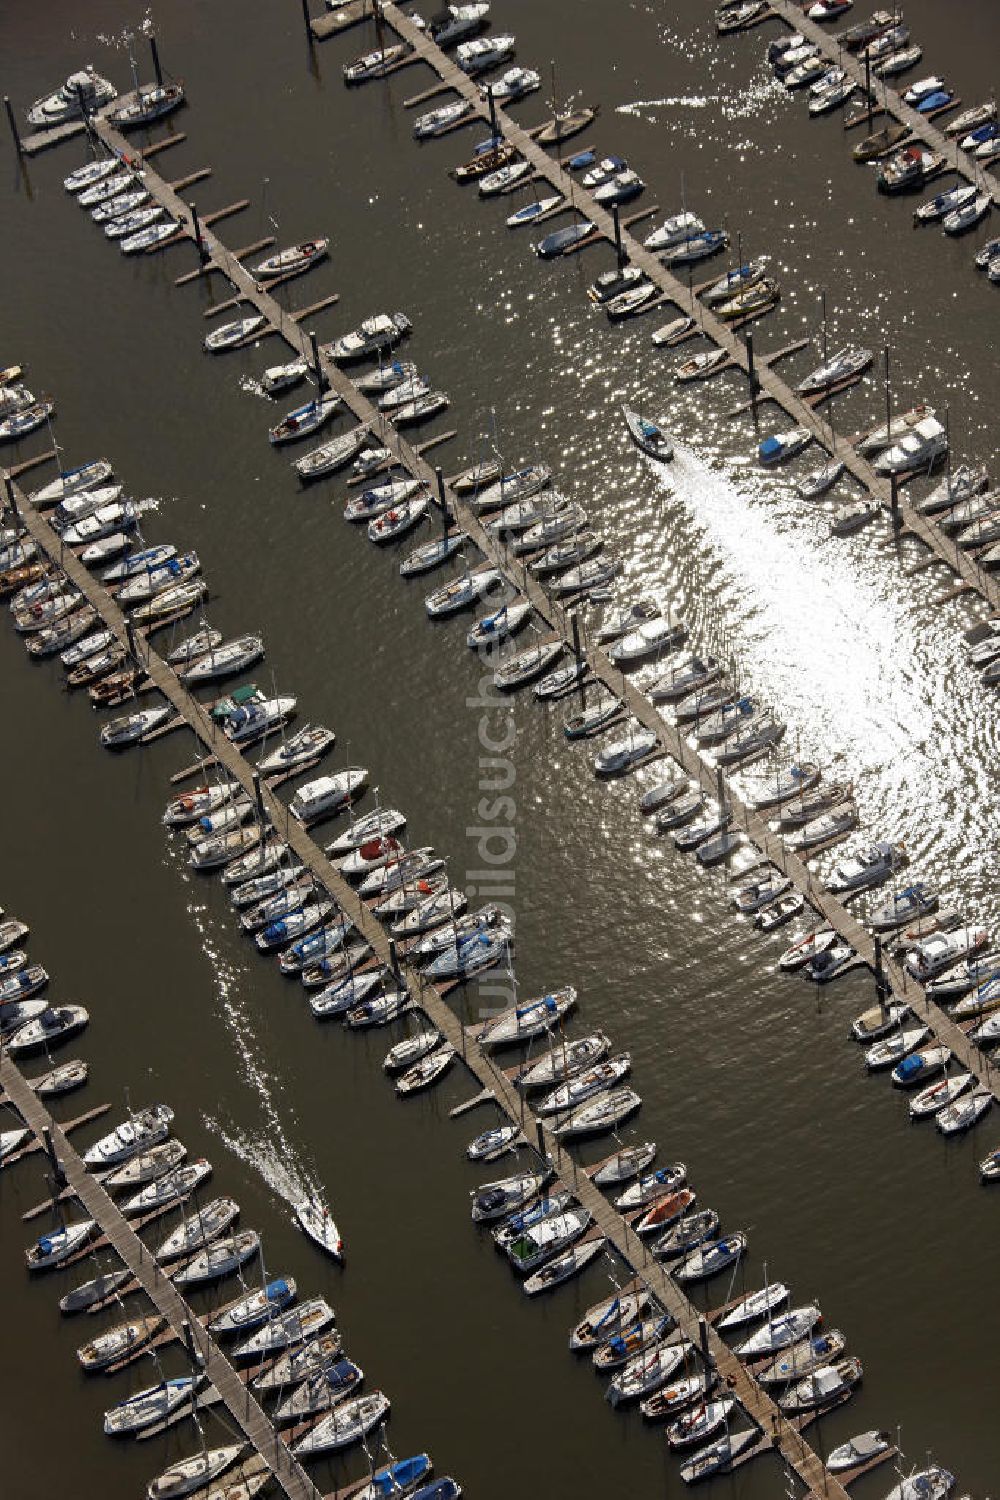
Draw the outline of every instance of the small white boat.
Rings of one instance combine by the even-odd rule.
[[[254,1230],[244,1230],[233,1236],[222,1238],[186,1261],[171,1273],[171,1280],[179,1287],[201,1286],[228,1276],[255,1256],[260,1248],[259,1234]]]
[[[221,352],[233,347],[250,338],[265,322],[263,315],[253,314],[227,323],[211,331],[204,340],[204,347],[209,352]]]
[[[720,1330],[738,1328],[767,1315],[787,1302],[790,1294],[788,1286],[780,1282],[776,1282],[745,1296],[725,1313],[716,1325]]]
[[[430,1087],[452,1065],[456,1055],[455,1049],[450,1043],[445,1042],[413,1064],[396,1080],[395,1086],[397,1094],[403,1098]]]
[[[158,248],[178,234],[182,226],[176,221],[169,218],[161,222],[155,222],[134,234],[126,236],[119,241],[121,252],[125,255],[139,254]]]
[[[935,1124],[939,1131],[947,1136],[963,1133],[975,1125],[992,1106],[994,1096],[986,1087],[978,1087],[948,1103],[936,1114]]]
[[[245,1449],[244,1444],[232,1444],[212,1449],[204,1449],[195,1455],[172,1464],[147,1486],[147,1500],[172,1500],[208,1486],[236,1462]],[[261,1480],[266,1480],[267,1475],[260,1475]],[[242,1500],[241,1496],[233,1500]]]
[[[831,535],[841,537],[855,534],[876,519],[882,511],[882,504],[878,499],[864,498],[839,507],[832,518],[830,527]]]
[[[870,1430],[855,1436],[834,1448],[830,1453],[826,1465],[828,1472],[835,1474],[842,1473],[869,1463],[873,1459],[888,1451],[893,1444],[888,1432]]]
[[[289,413],[277,424],[269,430],[269,439],[272,445],[281,445],[299,440],[317,431],[328,422],[341,402],[340,395],[330,392],[315,395],[309,402]]]
[[[298,788],[289,805],[290,812],[298,821],[306,825],[320,818],[335,815],[359,795],[367,783],[368,773],[364,768],[352,767],[341,772],[317,777]]]
[[[954,1103],[972,1082],[972,1074],[968,1072],[960,1072],[948,1075],[947,1071],[943,1077],[920,1091],[910,1100],[909,1111],[911,1119],[918,1119],[937,1114]]]
[[[296,1222],[305,1234],[324,1251],[338,1261],[343,1258],[343,1240],[328,1208],[314,1196],[300,1199],[293,1207]]]
[[[595,774],[602,777],[618,776],[625,773],[653,752],[658,742],[655,732],[642,726],[636,721],[630,721],[626,734],[605,745],[595,758],[594,765]]]
[[[943,1467],[932,1465],[903,1479],[889,1491],[883,1500],[944,1500],[954,1486],[955,1480],[953,1475]]]
[[[110,1436],[122,1436],[137,1433],[164,1420],[190,1400],[204,1378],[201,1374],[191,1376],[175,1377],[140,1391],[104,1413],[104,1432]]]
[[[25,1253],[28,1270],[34,1272],[45,1270],[58,1266],[75,1254],[85,1244],[97,1228],[96,1220],[87,1218],[64,1226],[41,1236]]]
[[[390,1401],[380,1390],[367,1395],[346,1400],[336,1407],[305,1435],[292,1445],[292,1452],[299,1458],[308,1457],[345,1448],[358,1441],[385,1420],[390,1408]]]
[[[579,1139],[607,1132],[616,1128],[640,1108],[642,1101],[634,1089],[626,1086],[612,1089],[603,1093],[576,1109],[554,1129],[554,1134],[561,1140]]]
[[[253,275],[262,279],[269,279],[278,276],[286,277],[300,274],[325,257],[328,251],[329,240],[325,238],[316,238],[285,249],[268,256],[253,267]]]
[[[754,1360],[773,1355],[810,1336],[821,1318],[820,1307],[815,1303],[798,1307],[768,1320],[766,1324],[737,1346],[735,1352],[742,1360]]]
[[[164,1140],[169,1133],[173,1117],[173,1110],[164,1105],[155,1105],[135,1113],[112,1131],[102,1137],[83,1153],[82,1161],[91,1170],[117,1167],[137,1153],[148,1149]]]
[[[223,1235],[239,1216],[239,1205],[231,1198],[219,1197],[182,1223],[163,1240],[155,1252],[156,1259],[160,1261],[173,1260],[205,1248]]]

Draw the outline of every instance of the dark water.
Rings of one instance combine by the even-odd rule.
[[[612,331],[582,294],[608,249],[545,268],[501,222],[511,202],[482,206],[446,178],[477,133],[416,148],[402,101],[426,83],[417,71],[348,95],[339,68],[369,42],[362,32],[308,54],[297,4],[214,7],[182,0],[156,16],[164,62],[188,84],[187,141],[159,159],[167,177],[213,165],[213,178],[192,190],[204,211],[246,195],[254,206],[223,229],[228,244],[332,234],[330,265],[281,294],[292,307],[337,289],[341,304],[316,320],[326,337],[378,309],[405,308],[417,330],[407,353],[451,395],[449,469],[493,431],[510,463],[543,454],[623,557],[627,584],[675,602],[707,644],[736,658],[742,678],[786,717],[800,749],[853,779],[871,836],[898,836],[951,898],[997,922],[997,715],[959,648],[969,606],[936,604],[940,574],[903,578],[900,557],[879,532],[831,542],[826,508],[798,501],[791,476],[757,473],[750,419],[724,420],[740,393],[732,376],[678,398],[646,320]],[[431,1097],[398,1104],[380,1069],[386,1038],[357,1039],[311,1022],[300,992],[239,942],[221,889],[191,877],[159,822],[170,774],[194,752],[181,737],[116,760],[99,751],[90,706],[61,693],[58,669],[31,666],[7,629],[0,636],[5,701],[3,905],[32,922],[32,953],[95,1018],[72,1052],[91,1061],[93,1082],[80,1101],[169,1099],[184,1139],[265,1235],[268,1268],[332,1299],[351,1355],[394,1400],[388,1439],[398,1455],[426,1449],[473,1494],[682,1492],[660,1435],[607,1408],[589,1368],[570,1362],[564,1339],[576,1312],[608,1288],[606,1265],[531,1307],[468,1219],[464,1145],[488,1118],[446,1119],[469,1085],[457,1070]],[[939,1457],[977,1497],[996,1483],[994,1201],[978,1185],[975,1163],[996,1140],[995,1121],[955,1144],[907,1123],[904,1101],[864,1074],[846,1028],[872,987],[855,976],[822,996],[774,972],[780,948],[729,917],[721,876],[703,876],[639,825],[634,784],[598,788],[586,749],[568,747],[555,714],[523,701],[514,707],[516,971],[522,995],[568,981],[581,991],[579,1028],[602,1026],[631,1051],[644,1106],[634,1130],[688,1164],[701,1201],[752,1235],[746,1285],[781,1276],[801,1302],[815,1296],[865,1364],[864,1392],[821,1425],[824,1448],[867,1426],[900,1426],[908,1461]],[[339,759],[364,763],[385,799],[409,811],[411,838],[449,853],[456,882],[474,884],[486,779],[465,620],[431,629],[416,587],[340,519],[342,484],[300,492],[264,435],[275,409],[247,384],[280,355],[278,342],[213,360],[201,353],[201,316],[222,286],[173,287],[190,251],[124,263],[63,194],[60,180],[83,156],[76,144],[3,174],[4,363],[27,361],[31,388],[58,396],[57,436],[69,464],[106,452],[136,495],[151,497],[148,535],[198,547],[213,589],[210,618],[227,633],[260,628],[269,654],[256,679],[298,694],[301,715],[336,727]],[[557,91],[603,104],[593,142],[631,158],[665,214],[686,203],[772,256],[785,293],[758,346],[817,334],[821,291],[827,292],[831,340],[892,343],[896,400],[947,404],[957,451],[989,459],[994,430],[996,293],[970,266],[989,225],[957,244],[909,228],[909,204],[877,199],[869,176],[851,163],[838,118],[811,123],[760,64],[769,27],[720,45],[706,7],[497,2],[495,23],[518,33],[520,62],[557,68]],[[58,1323],[59,1278],[25,1282],[19,1214],[44,1192],[38,1165],[1,1176],[7,1346],[0,1420],[5,1495],[46,1497],[68,1480],[81,1496],[132,1495],[191,1439],[117,1446],[102,1437],[99,1412],[155,1373],[82,1381],[72,1351],[94,1328]],[[104,43],[139,15],[97,2],[0,12],[3,87],[21,107],[87,60],[127,85],[126,57]],[[938,7],[924,0],[907,8],[925,63],[957,81],[967,104],[989,93],[998,22],[984,0]],[[308,1181],[327,1190],[349,1245],[345,1271],[324,1264],[289,1225],[288,1200]],[[623,397],[667,413],[681,448],[666,487],[628,445],[617,412]],[[784,1491],[779,1465],[767,1458],[724,1483],[728,1493],[756,1500]],[[883,396],[871,380],[835,407],[842,431],[878,420]],[[364,1470],[357,1454],[316,1474],[326,1489]],[[862,1500],[890,1488],[886,1472],[859,1485]],[[798,376],[816,359],[806,350],[786,367]]]

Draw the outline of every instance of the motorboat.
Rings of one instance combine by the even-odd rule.
[[[82,1161],[90,1171],[117,1167],[135,1155],[156,1145],[167,1138],[174,1117],[172,1109],[165,1105],[155,1105],[136,1112],[110,1132],[103,1136],[83,1153]]]
[[[534,174],[534,168],[531,162],[516,160],[507,163],[491,173],[486,174],[479,181],[478,190],[480,197],[485,198],[504,195],[514,191]]]
[[[283,278],[300,274],[309,269],[328,254],[329,240],[324,237],[303,242],[274,253],[252,266],[252,273],[257,279],[268,280],[279,276]]]
[[[418,117],[413,126],[412,133],[414,138],[418,140],[430,139],[448,132],[472,114],[472,106],[469,100],[459,99],[449,104],[437,107]]]
[[[412,322],[404,313],[397,311],[393,313],[378,313],[367,318],[354,330],[340,337],[324,347],[323,352],[339,364],[351,363],[388,349],[405,337],[412,329]]]
[[[474,77],[507,61],[515,52],[515,38],[512,34],[499,33],[459,43],[455,51],[455,60],[461,70],[469,75]]]
[[[908,972],[923,983],[927,982],[966,959],[985,949],[988,939],[988,930],[980,926],[963,926],[947,932],[941,931],[933,932],[913,943],[906,955],[905,966]]]
[[[496,102],[508,104],[525,97],[541,87],[541,78],[539,73],[533,69],[515,66],[508,69],[495,80],[487,84],[480,84],[480,93],[487,97],[491,95]]]
[[[284,726],[295,713],[297,701],[294,696],[286,695],[258,701],[252,701],[235,709],[225,720],[224,729],[227,738],[235,745],[251,745]]]
[[[878,168],[876,182],[879,191],[886,194],[893,194],[920,189],[946,166],[945,158],[920,145],[904,145]]]
[[[879,841],[861,850],[856,854],[838,863],[827,879],[827,889],[836,894],[848,894],[872,888],[885,882],[903,866],[906,860],[905,848],[900,844]]]
[[[643,240],[644,248],[654,252],[667,251],[706,232],[706,228],[702,220],[693,213],[685,211],[667,218]]]
[[[942,1072],[952,1060],[952,1053],[946,1045],[935,1044],[909,1054],[893,1068],[891,1078],[893,1085],[900,1088],[906,1088],[925,1083],[929,1079]]]
[[[14,1057],[26,1055],[61,1044],[84,1029],[89,1023],[89,1012],[81,1005],[63,1005],[58,1007],[47,1006],[36,1015],[24,1022],[10,1037],[7,1043],[8,1053]]]
[[[94,114],[117,97],[117,91],[111,83],[97,74],[91,64],[71,74],[56,91],[35,101],[27,112],[28,123],[38,130],[45,130]]]
[[[783,463],[800,453],[812,442],[812,433],[807,429],[799,427],[768,436],[758,446],[758,459],[763,466],[770,467]]]
[[[886,1431],[870,1430],[853,1437],[833,1449],[827,1458],[826,1467],[829,1473],[834,1474],[842,1473],[866,1465],[876,1458],[886,1453],[892,1445],[892,1440]]]

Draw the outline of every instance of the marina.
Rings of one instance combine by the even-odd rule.
[[[170,281],[192,283],[196,289],[187,295],[200,300],[213,279],[205,274],[214,270],[228,282],[233,294],[232,306],[239,310],[236,317],[248,314],[264,319],[262,327],[247,336],[244,347],[250,347],[261,337],[279,334],[295,359],[306,365],[307,378],[325,387],[337,398],[341,410],[367,430],[388,455],[373,472],[384,472],[389,465],[399,464],[403,471],[424,487],[423,506],[429,511],[429,531],[456,525],[465,540],[460,544],[484,559],[520,596],[530,611],[531,625],[527,636],[498,658],[512,684],[537,680],[535,658],[537,657],[538,672],[545,672],[541,713],[547,723],[549,711],[544,706],[549,676],[553,677],[553,692],[572,694],[568,709],[580,709],[585,717],[595,693],[606,696],[615,705],[616,718],[604,721],[611,730],[607,740],[593,749],[603,752],[605,746],[620,740],[625,770],[638,770],[640,788],[651,788],[665,772],[668,779],[677,777],[699,790],[709,836],[696,866],[706,884],[707,908],[718,922],[720,904],[729,905],[736,887],[735,872],[729,867],[734,848],[743,843],[750,845],[736,857],[735,871],[744,866],[747,873],[740,879],[739,897],[753,900],[751,881],[763,872],[764,881],[772,881],[781,901],[792,903],[791,910],[805,910],[809,923],[830,924],[834,937],[835,955],[844,944],[849,974],[852,967],[861,973],[843,982],[849,1003],[876,1002],[876,1016],[884,1017],[888,1023],[890,1002],[901,1002],[913,1008],[910,1023],[919,1024],[923,1038],[916,1044],[928,1048],[932,1044],[947,1048],[955,1067],[967,1075],[967,1086],[975,1091],[968,1099],[983,1097],[988,1104],[996,1095],[996,1077],[987,1045],[977,1047],[975,1033],[980,1029],[974,1016],[967,1021],[937,1002],[937,991],[930,991],[916,977],[911,965],[904,963],[906,949],[894,934],[878,940],[858,910],[852,906],[853,894],[850,885],[842,886],[839,898],[828,886],[829,860],[821,860],[821,868],[814,862],[817,850],[821,856],[834,847],[841,826],[834,819],[827,828],[807,833],[803,849],[795,851],[793,843],[802,841],[797,829],[795,840],[781,836],[789,830],[778,826],[778,816],[764,804],[755,810],[756,794],[762,784],[746,781],[739,769],[734,782],[708,737],[703,735],[699,717],[696,734],[675,721],[673,709],[664,709],[650,697],[647,671],[626,676],[617,645],[601,641],[593,616],[584,612],[591,602],[586,596],[571,603],[563,602],[568,596],[542,580],[545,572],[534,567],[538,558],[509,545],[477,510],[475,495],[470,503],[440,469],[434,470],[423,457],[439,443],[452,442],[465,424],[460,410],[456,411],[454,430],[434,436],[414,447],[402,440],[377,400],[368,400],[347,373],[317,347],[318,337],[312,332],[312,319],[342,300],[348,310],[357,308],[349,276],[339,265],[337,270],[338,293],[317,298],[306,306],[294,305],[306,301],[297,287],[286,306],[286,299],[275,296],[275,287],[259,280],[243,262],[289,242],[293,235],[279,230],[276,234],[263,236],[254,246],[232,254],[211,230],[210,221],[221,216],[196,214],[156,172],[146,174],[155,201],[182,226],[175,243],[181,248],[169,260]],[[409,1091],[418,1091],[448,1074],[450,1082],[441,1082],[436,1092],[450,1100],[460,1097],[450,1112],[454,1116],[487,1106],[491,1121],[495,1115],[498,1128],[513,1132],[513,1149],[525,1153],[515,1168],[512,1155],[500,1158],[500,1165],[480,1172],[480,1176],[501,1178],[506,1172],[545,1169],[548,1162],[557,1175],[548,1185],[547,1192],[574,1194],[579,1209],[573,1208],[568,1219],[552,1224],[552,1236],[567,1236],[566,1239],[552,1238],[552,1245],[573,1244],[573,1234],[578,1233],[574,1255],[593,1249],[596,1259],[587,1273],[592,1282],[598,1272],[603,1278],[606,1267],[613,1265],[616,1284],[624,1277],[638,1276],[641,1280],[630,1285],[645,1285],[678,1326],[677,1341],[691,1345],[695,1364],[700,1350],[701,1367],[716,1371],[729,1394],[726,1399],[738,1401],[738,1410],[750,1419],[754,1429],[749,1437],[740,1436],[739,1452],[735,1448],[731,1466],[742,1466],[748,1459],[771,1453],[771,1459],[761,1458],[761,1471],[775,1479],[780,1466],[790,1487],[794,1473],[807,1496],[830,1494],[844,1496],[841,1484],[851,1483],[869,1469],[891,1460],[901,1475],[903,1462],[898,1445],[889,1444],[870,1462],[859,1463],[857,1473],[835,1474],[827,1471],[823,1459],[834,1438],[820,1431],[806,1442],[802,1432],[813,1424],[813,1414],[784,1408],[784,1394],[781,1401],[757,1380],[755,1370],[736,1357],[732,1349],[711,1326],[724,1311],[741,1302],[733,1283],[741,1275],[747,1292],[746,1270],[739,1266],[739,1255],[732,1268],[731,1297],[712,1313],[705,1310],[719,1300],[719,1289],[706,1290],[686,1283],[687,1259],[684,1278],[678,1279],[666,1265],[650,1254],[650,1242],[636,1233],[633,1226],[644,1210],[630,1212],[631,1225],[590,1180],[598,1165],[588,1168],[566,1146],[559,1118],[547,1123],[534,1114],[535,1106],[526,1104],[524,1093],[514,1082],[517,1067],[509,1068],[509,1055],[495,1054],[481,1044],[482,1017],[486,1012],[474,1013],[475,999],[445,978],[432,984],[423,968],[416,967],[418,943],[392,936],[359,894],[321,851],[322,838],[328,836],[326,826],[314,833],[289,818],[286,801],[274,795],[285,776],[264,782],[220,727],[214,710],[221,705],[225,685],[212,691],[210,699],[200,703],[185,690],[165,659],[177,638],[177,625],[172,626],[170,640],[155,652],[137,620],[128,621],[108,593],[66,547],[40,514],[35,511],[23,491],[14,487],[15,469],[21,469],[24,460],[8,469],[8,497],[14,509],[14,516],[27,526],[27,534],[56,570],[63,569],[68,580],[78,588],[116,643],[125,660],[139,671],[142,690],[167,704],[163,711],[168,716],[142,739],[147,748],[117,758],[118,774],[124,774],[127,783],[140,763],[155,764],[165,779],[163,752],[156,745],[158,735],[180,730],[192,735],[192,746],[185,751],[185,758],[195,757],[193,765],[169,772],[173,778],[185,778],[195,771],[207,772],[213,785],[217,777],[233,777],[253,808],[248,840],[259,837],[259,828],[273,827],[287,843],[312,882],[311,888],[317,899],[324,894],[333,903],[334,914],[341,914],[369,951],[356,972],[359,980],[381,969],[403,987],[406,998],[400,1020],[393,1025],[392,1037],[400,1038],[412,1031],[415,1019],[433,1025],[442,1043],[439,1062],[422,1062],[411,1072],[407,1072],[403,1088],[397,1084],[397,1092],[403,1097]],[[731,368],[759,377],[759,388],[750,404],[756,427],[758,409],[768,400],[767,373],[773,373],[774,398],[793,421],[800,422],[838,459],[843,455],[845,466],[865,487],[866,492],[877,495],[884,511],[896,511],[898,539],[906,540],[898,551],[901,559],[915,555],[909,543],[918,541],[928,549],[925,562],[916,564],[912,574],[904,566],[893,581],[899,587],[899,577],[916,576],[924,566],[946,563],[952,585],[943,600],[961,594],[969,600],[995,607],[995,577],[976,566],[975,556],[955,547],[911,500],[906,489],[876,478],[870,464],[857,455],[852,440],[837,438],[831,422],[829,426],[816,415],[810,416],[810,404],[799,400],[791,389],[773,372],[775,363],[801,346],[794,339],[785,350],[758,351],[755,358],[752,342],[749,347],[740,338],[733,339],[729,324],[711,322],[712,314],[695,301],[699,293],[713,285],[716,277],[695,288],[689,283],[686,287],[662,268],[657,269],[659,297],[683,314],[689,307],[699,318],[699,326],[692,333],[701,333],[703,329],[714,339],[719,334],[718,346]],[[386,23],[395,27],[417,54],[431,61],[443,88],[455,88],[481,120],[490,118],[481,96],[475,97],[475,88],[462,73],[452,82],[452,73],[456,71],[442,54],[420,51],[429,46],[429,39],[421,34],[410,35],[406,29],[411,24],[402,14],[386,8]],[[581,203],[580,189],[559,164],[540,152],[539,179],[555,189],[569,191],[569,202]],[[627,1083],[622,1086],[621,1114],[614,1140],[630,1140],[647,1129],[644,1114],[635,1122],[625,1125],[631,1097],[638,1107],[639,1095],[632,1094]],[[275,669],[285,673],[289,663],[273,655],[269,629],[268,665],[264,674],[260,667],[253,669],[265,693],[278,702]],[[631,793],[629,779],[611,780],[597,790],[605,808],[620,808]],[[410,1118],[411,1111],[425,1111],[419,1129],[429,1124],[440,1130],[440,1106],[429,1095],[425,1104],[395,1104],[395,1109]],[[337,730],[341,733],[341,750],[346,752],[348,766],[360,755],[368,763],[371,757],[362,737],[355,730],[350,745],[337,710]],[[363,1069],[380,1052],[380,1033],[365,1033],[349,1041],[352,1052],[358,1047]],[[259,1461],[280,1470],[279,1446],[271,1435],[273,1458],[267,1459],[267,1436],[262,1426],[250,1434],[256,1444],[260,1439]],[[967,1152],[962,1156],[951,1156],[954,1148],[947,1146],[949,1167],[957,1180],[961,1179],[959,1191],[965,1192],[965,1180],[972,1176]],[[229,1408],[227,1376],[223,1375],[222,1384],[213,1379],[206,1405]],[[560,760],[562,708],[551,722],[556,731],[555,737],[546,732],[547,757]],[[319,512],[297,510],[294,526],[304,528],[314,541],[318,535]],[[322,1487],[338,1494],[349,1494],[357,1487],[338,1468],[332,1484],[328,1477]],[[598,223],[598,232],[590,243],[612,245],[618,226],[610,218]],[[650,1076],[650,1053],[638,1061],[637,1080],[646,1093],[657,1079]],[[369,108],[379,83],[361,93],[351,94],[351,105],[362,113]],[[121,150],[118,138],[106,123],[99,121],[94,128],[110,150]],[[921,1126],[919,1146],[914,1138],[914,1149],[935,1155],[934,1131]],[[323,778],[324,770],[318,757],[287,773]],[[530,685],[516,708],[510,709],[522,723],[528,714],[539,715],[539,709],[528,709],[527,703],[534,698]],[[571,1095],[578,1111],[580,1130],[590,1130],[586,1093],[581,1102]],[[495,605],[484,605],[475,629],[490,631]],[[171,1330],[156,1337],[156,1347],[178,1344],[178,1330],[171,1320]],[[198,248],[198,268],[175,276],[175,270],[183,267],[185,255]],[[825,1031],[831,1014],[823,991],[817,1003],[817,1014]],[[820,788],[834,785],[833,778],[839,768],[829,764],[825,755]],[[286,1442],[294,1444],[308,1437],[308,1429],[296,1426],[285,1432]],[[833,1075],[844,1074],[843,1046],[829,1058]],[[506,117],[500,122],[523,154],[528,149]],[[624,250],[640,259],[644,253],[625,228]],[[533,1258],[535,1252],[520,1251],[518,1265],[533,1271],[539,1262]],[[885,1381],[872,1386],[871,1399],[877,1399],[883,1410],[887,1396]],[[625,1019],[619,1041],[631,1047],[634,1019]],[[544,1307],[542,1332],[549,1317],[549,1297],[532,1299],[532,1308]],[[238,200],[232,209],[252,216],[255,214],[250,200]],[[574,1228],[572,1213],[584,1214],[588,1226],[581,1235]],[[763,1238],[757,1224],[749,1223],[750,1236],[759,1252]],[[855,1329],[868,1363],[866,1345],[871,1337],[871,1329]],[[923,873],[920,848],[907,855],[915,862],[914,879]],[[669,827],[669,802],[661,802],[657,808],[657,825],[662,811],[665,827]],[[214,292],[210,292],[212,305],[200,309],[211,316],[223,311],[223,304],[216,305]],[[979,913],[959,910],[952,922],[977,920]],[[848,1390],[824,1407],[823,1414],[846,1402]],[[298,1484],[291,1465],[285,1478],[277,1476],[288,1494],[287,1483]],[[648,327],[642,321],[636,324],[633,338],[648,338]],[[848,1429],[831,1416],[831,1432],[842,1437]],[[425,321],[419,323],[420,355],[424,355],[424,339],[428,336]],[[892,897],[911,877],[891,880]],[[593,819],[597,800],[588,795],[587,819]],[[674,853],[666,850],[665,858],[674,869],[681,865]],[[229,621],[230,633],[245,629],[248,622]],[[531,1293],[547,1289],[545,1281],[524,1286]],[[700,641],[692,638],[688,648],[706,650],[703,634]],[[104,447],[100,424],[95,425],[95,446]],[[484,894],[488,894],[484,871],[475,872]],[[402,305],[413,311],[409,302],[385,299],[384,306]],[[354,551],[355,535],[347,534],[343,546]],[[889,836],[891,828],[877,827],[871,836]],[[448,897],[433,896],[442,886],[429,886],[433,899],[443,900],[446,907]],[[598,1154],[609,1149],[607,1139],[597,1143]],[[264,1472],[252,1466],[247,1478],[252,1479]],[[588,203],[585,212],[595,218],[599,211]],[[301,703],[298,711],[300,715],[316,710]],[[955,613],[948,611],[949,628],[955,629]],[[584,763],[593,759],[593,751],[584,748]],[[322,526],[329,532],[330,515],[323,515]],[[303,1030],[297,1018],[290,1026],[290,1031]],[[555,546],[576,546],[574,542],[560,543],[555,531]],[[673,1487],[676,1470],[671,1467],[668,1488]],[[436,818],[434,800],[429,801],[432,823]],[[589,1022],[591,995],[584,993],[584,1003],[587,1004]],[[526,959],[534,971],[539,955]],[[123,700],[129,710],[136,705],[129,703],[127,686]],[[836,988],[836,1004],[841,1007],[841,987]],[[449,454],[448,469],[460,467]],[[379,1448],[385,1442],[385,1433],[379,1428]],[[205,604],[195,606],[202,621]],[[443,857],[446,870],[449,859],[454,857],[454,845],[451,854]],[[380,889],[378,880],[368,886],[377,893]],[[829,397],[829,390],[820,393],[820,403]],[[209,908],[217,905],[215,897],[208,897]],[[563,1264],[562,1251],[552,1267]],[[664,1353],[664,1369],[673,1357]],[[896,1143],[907,1154],[910,1152],[901,1140]],[[572,1261],[567,1261],[567,1276],[572,1274]],[[314,1487],[300,1470],[302,1482]],[[585,524],[583,506],[576,507]],[[326,1052],[331,1044],[317,1041]],[[752,1479],[748,1493],[757,1493]],[[406,923],[400,924],[401,933],[409,931]],[[283,402],[286,407],[305,398]],[[974,638],[975,643],[986,638],[982,633]],[[338,751],[338,766],[346,763]],[[250,849],[251,843],[231,845]],[[194,538],[202,546],[204,540],[200,534]],[[498,679],[496,686],[505,687],[507,682]],[[489,1123],[483,1115],[476,1125]],[[238,600],[231,599],[227,614]],[[835,962],[842,965],[845,959],[836,956]],[[688,1479],[688,1469],[682,1470],[682,1478]],[[884,1489],[890,1481],[878,1479]],[[851,390],[852,382],[846,382],[843,389]],[[171,866],[175,865],[174,853],[169,856]],[[851,467],[853,454],[859,467]],[[832,796],[833,813],[839,811]],[[435,578],[426,587],[434,587],[438,581]],[[746,862],[756,856],[758,865]],[[306,1031],[316,1031],[313,1025],[306,1025]],[[354,476],[341,477],[350,484]],[[171,851],[182,847],[171,842]],[[787,393],[792,407],[784,404]],[[717,803],[721,813],[716,818],[715,809]],[[192,877],[182,875],[185,885]],[[345,327],[353,316],[349,310]],[[989,922],[989,915],[983,914],[982,921]],[[537,744],[537,731],[530,731]],[[751,926],[754,909],[749,907]],[[166,740],[167,755],[172,741]],[[653,819],[645,826],[652,831]],[[641,649],[630,644],[628,651]],[[372,779],[385,773],[377,770]],[[607,1159],[611,1163],[617,1158],[614,1154]],[[327,1027],[320,1034],[329,1037]],[[790,1276],[784,1265],[778,1268]],[[291,685],[299,692],[298,681]],[[685,1372],[690,1367],[685,1356]],[[765,915],[771,909],[764,903]],[[180,625],[181,632],[191,626]],[[237,1384],[243,1385],[234,1371]],[[402,151],[413,148],[403,144]],[[558,671],[552,669],[562,660]],[[363,11],[355,19],[364,19]],[[695,867],[695,861],[683,862]],[[763,1279],[767,1282],[767,1264]],[[262,1421],[270,1425],[261,1412]],[[872,1110],[882,1107],[873,1103]],[[294,499],[285,502],[298,505]],[[732,764],[739,766],[739,757]],[[688,1155],[688,1146],[681,1148]]]

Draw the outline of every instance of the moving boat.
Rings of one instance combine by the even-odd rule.
[[[659,423],[643,416],[633,409],[623,405],[622,411],[629,434],[640,449],[649,456],[662,461],[669,461],[673,456],[673,443],[669,435]]]

